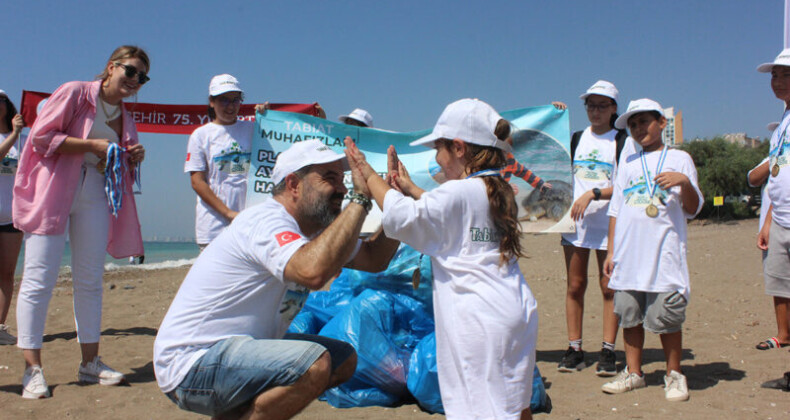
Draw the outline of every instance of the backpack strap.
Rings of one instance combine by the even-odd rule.
[[[572,167],[575,156],[575,152],[580,141],[581,136],[584,130],[580,130],[573,133],[571,138],[570,149],[570,161]]]
[[[616,162],[619,163],[622,149],[624,148],[625,142],[628,136],[626,130],[617,130],[617,133],[615,137],[616,143]]]

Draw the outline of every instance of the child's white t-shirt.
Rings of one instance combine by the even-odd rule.
[[[616,170],[616,138],[617,130],[613,129],[601,135],[594,134],[589,126],[583,132],[577,145],[573,159],[574,192],[573,197],[574,202],[585,193],[595,188],[603,189],[611,186]],[[607,249],[609,219],[607,213],[610,200],[593,200],[589,204],[581,220],[575,222],[576,228],[575,232],[561,234],[563,238],[577,247],[603,250]]]
[[[614,191],[608,214],[616,218],[613,259],[615,266],[609,285],[612,290],[630,290],[661,293],[679,290],[688,300],[690,287],[686,255],[687,231],[687,219],[693,218],[702,208],[703,198],[698,186],[697,173],[692,159],[685,151],[669,149],[661,172],[680,172],[689,178],[699,198],[699,205],[694,214],[688,214],[683,210],[680,199],[680,186],[675,186],[666,191],[657,186],[652,202],[658,207],[658,216],[654,218],[647,216],[646,209],[650,202],[643,174],[640,152],[621,158],[621,165],[615,178]],[[650,180],[656,176],[656,167],[662,151],[644,153]]]
[[[773,206],[772,213],[772,221],[786,228],[790,228],[790,109],[784,113],[782,121],[771,137],[769,157],[769,170],[773,170],[774,165],[778,165],[780,169],[777,176],[770,175],[766,187],[770,201]],[[779,143],[783,136],[785,137],[783,146],[779,149]]]
[[[15,144],[11,146],[10,150],[0,162],[0,225],[5,225],[12,224],[12,202],[14,181],[18,166],[19,152],[27,136],[21,133]],[[0,133],[0,142],[4,141],[10,133],[6,134]]]
[[[239,211],[245,208],[248,170],[250,166],[250,156],[254,122],[250,121],[238,121],[232,125],[222,125],[214,123],[205,124],[194,131],[189,139],[184,172],[206,172],[207,181],[211,189],[220,200],[232,210]],[[201,244],[210,243],[229,224],[228,220],[209,206],[198,196],[196,207],[196,243]]]
[[[240,213],[232,225],[203,251],[189,271],[162,322],[154,344],[154,364],[157,381],[164,392],[169,392],[181,382],[197,359],[214,343],[233,336],[250,336],[256,339],[278,339],[283,337],[294,317],[299,313],[310,292],[307,288],[284,279],[285,267],[294,254],[311,239],[304,235],[295,219],[274,199],[267,200]],[[360,245],[359,241],[349,261],[357,254]]]

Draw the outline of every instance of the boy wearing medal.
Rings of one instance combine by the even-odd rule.
[[[630,101],[627,112],[617,118],[615,128],[622,129],[628,127],[632,138],[642,146],[642,151],[622,157],[613,185],[613,194],[608,212],[610,217],[607,258],[604,264],[604,271],[611,279],[608,287],[615,290],[614,311],[623,332],[627,366],[613,380],[602,386],[603,392],[611,394],[622,393],[647,386],[641,368],[645,330],[659,334],[667,363],[664,381],[665,398],[670,401],[684,401],[689,398],[686,377],[681,373],[682,327],[690,290],[690,285],[686,258],[687,220],[693,218],[701,209],[704,200],[697,184],[697,172],[691,157],[684,151],[669,148],[662,143],[661,134],[667,123],[661,105],[649,98]]]
[[[767,252],[764,262],[764,277],[766,294],[773,296],[778,329],[778,335],[756,345],[761,350],[790,346],[790,137],[790,111],[787,110],[790,105],[790,49],[785,49],[776,58],[774,62],[760,65],[757,70],[764,73],[771,73],[771,87],[776,97],[785,103],[785,111],[781,122],[771,137],[768,161],[770,170],[766,189],[771,205],[766,213],[765,221],[758,236],[758,247]]]

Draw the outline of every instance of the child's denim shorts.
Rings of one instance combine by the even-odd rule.
[[[687,304],[686,298],[679,292],[672,292],[658,293],[627,290],[616,290],[614,297],[614,313],[618,318],[620,328],[631,328],[642,324],[646,330],[658,334],[667,334],[680,331],[685,320],[685,311]]]
[[[290,385],[297,381],[318,359],[325,351],[329,351],[331,357],[333,371],[355,353],[354,348],[350,344],[322,336],[301,334],[287,334],[282,340],[254,339],[248,336],[231,337],[215,344],[194,364],[184,379],[177,388],[166,395],[182,409],[211,416],[217,416],[249,403],[259,394],[272,387]]]

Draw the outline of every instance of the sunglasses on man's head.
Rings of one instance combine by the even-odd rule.
[[[142,85],[149,81],[150,79],[144,71],[139,71],[136,67],[118,62],[114,65],[123,67],[125,71],[125,76],[128,78],[134,78],[136,75],[139,84]]]

